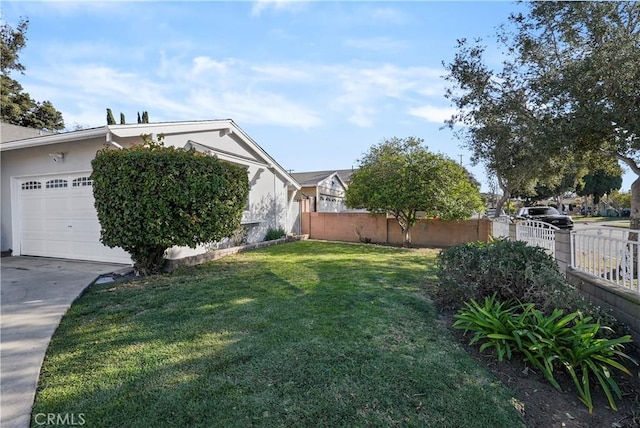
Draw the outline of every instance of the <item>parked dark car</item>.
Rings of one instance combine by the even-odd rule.
[[[547,206],[536,206],[534,207],[524,207],[519,209],[515,219],[522,220],[534,220],[543,222],[552,225],[561,229],[572,229],[574,224],[570,216],[562,214],[555,208]]]

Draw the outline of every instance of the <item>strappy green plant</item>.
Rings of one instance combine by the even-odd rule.
[[[593,379],[602,388],[612,409],[617,410],[615,398],[620,399],[622,395],[613,374],[615,368],[628,376],[632,373],[622,364],[623,360],[637,365],[637,362],[623,352],[625,344],[633,341],[628,335],[612,339],[602,337],[602,329],[612,330],[592,321],[592,317],[586,317],[580,312],[573,312],[563,316],[563,310],[555,309],[549,316],[545,315],[532,304],[520,304],[514,301],[500,302],[495,295],[485,298],[483,305],[474,300],[465,303],[466,308],[461,310],[454,316],[457,320],[453,326],[458,329],[475,332],[469,344],[481,343],[480,352],[490,348],[495,348],[498,360],[502,361],[505,357],[509,360],[514,352],[522,353],[531,364],[542,372],[547,379],[556,389],[562,390],[553,371],[559,367],[566,370],[577,390],[579,398],[591,413],[594,409],[591,388]]]
[[[466,309],[460,311],[453,317],[458,320],[452,325],[455,328],[464,330],[465,334],[469,331],[475,332],[470,342],[471,345],[481,342],[480,351],[482,352],[489,348],[495,348],[499,362],[506,358],[511,359],[513,346],[518,346],[517,340],[513,333],[519,326],[518,314],[516,312],[517,306],[512,302],[502,302],[497,299],[496,294],[492,296],[486,297],[482,305],[472,298],[470,302],[465,302]]]

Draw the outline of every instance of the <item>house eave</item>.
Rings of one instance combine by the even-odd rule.
[[[99,137],[106,137],[110,130],[106,127],[95,128],[84,130],[41,136],[8,142],[2,143],[0,146],[0,151],[16,150],[21,149],[76,141],[89,139]]]

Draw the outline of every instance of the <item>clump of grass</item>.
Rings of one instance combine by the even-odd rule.
[[[436,252],[408,250],[368,245],[302,241],[235,255],[196,267],[184,268],[170,275],[145,278],[126,283],[93,286],[77,301],[63,319],[51,343],[41,375],[33,413],[83,413],[88,427],[134,426],[141,427],[171,426],[208,427],[283,426],[312,427],[407,426],[504,427],[523,426],[509,391],[471,358],[435,319],[434,307],[424,293],[425,277],[434,270]]]
[[[269,228],[265,236],[264,240],[267,241],[275,240],[283,237],[287,235],[283,228]]]

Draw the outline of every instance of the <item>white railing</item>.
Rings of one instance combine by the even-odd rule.
[[[508,238],[510,235],[510,231],[509,224],[511,224],[511,220],[507,217],[500,217],[492,219],[492,236],[495,238]]]
[[[555,256],[555,231],[559,229],[555,226],[540,221],[530,220],[524,220],[516,223],[516,240],[523,241],[529,245],[543,248],[548,253],[553,256]]]
[[[638,257],[640,231],[617,228],[591,228],[571,231],[571,264],[574,269],[602,278],[617,285],[636,292],[640,292],[638,280],[638,272],[640,272],[640,257]]]

